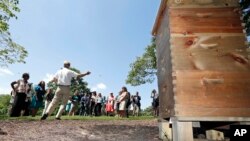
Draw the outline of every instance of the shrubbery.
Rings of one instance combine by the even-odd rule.
[[[0,95],[0,115],[6,115],[8,112],[9,103],[11,96],[9,95]]]

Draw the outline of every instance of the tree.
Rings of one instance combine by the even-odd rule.
[[[243,17],[242,19],[245,24],[244,25],[245,31],[246,29],[247,36],[250,36],[250,10],[249,5],[250,7],[250,1],[248,0],[240,0],[240,2],[239,2],[242,13],[242,17]],[[248,41],[249,42],[250,42],[249,38]]]
[[[87,87],[88,83],[87,82],[82,79],[84,78],[79,78],[81,79],[72,79],[71,84],[71,88],[70,86],[71,93],[73,93],[77,90],[81,93],[89,93],[90,91],[89,87],[88,89]],[[47,85],[48,87],[53,89],[54,93],[57,87],[55,83],[48,83]],[[70,68],[71,70],[75,72],[80,73],[80,71],[78,69],[74,68]]]
[[[79,78],[81,79],[74,79],[70,82],[72,82],[71,85],[71,91],[72,93],[76,91],[77,90],[81,93],[89,93],[90,91],[89,87],[88,89],[87,87],[88,83],[85,81],[83,81],[83,78]],[[77,69],[75,68],[70,68],[71,70],[76,72],[79,73],[81,72]]]
[[[0,66],[7,66],[8,64],[19,63],[25,63],[24,59],[27,57],[28,53],[25,49],[25,48],[16,43],[12,40],[11,35],[9,31],[9,25],[8,23],[11,18],[17,19],[17,17],[15,14],[18,12],[20,12],[20,9],[16,6],[19,4],[19,0],[1,0],[0,3]]]
[[[149,45],[145,48],[145,52],[141,57],[137,57],[135,61],[131,64],[130,65],[131,70],[129,72],[127,78],[126,83],[132,85],[132,86],[136,86],[147,83],[151,83],[155,80],[157,71],[157,66],[156,53],[156,49],[155,38],[153,37],[150,45]]]

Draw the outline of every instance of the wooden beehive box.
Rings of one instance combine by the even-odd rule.
[[[250,49],[246,44],[246,39],[241,23],[238,5],[238,0],[162,0],[152,34],[156,37],[158,70],[158,81],[160,97],[160,116],[163,118],[176,117],[179,119],[200,120],[234,119],[235,121],[250,117]]]

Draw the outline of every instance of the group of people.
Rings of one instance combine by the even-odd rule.
[[[32,83],[28,83],[29,75],[28,73],[24,73],[22,76],[22,79],[15,81],[11,83],[11,86],[13,90],[11,92],[11,98],[10,103],[11,107],[10,108],[9,113],[11,117],[17,117],[21,115],[25,116],[29,116],[30,114],[33,116],[35,116],[39,108],[43,106],[44,97],[45,95],[46,101],[49,100],[51,101],[53,97],[52,93],[48,90],[46,93],[45,86],[45,82],[43,81],[39,82],[36,86],[32,87]]]
[[[130,93],[128,92],[126,87],[122,87],[122,89],[116,97],[111,92],[107,98],[100,93],[96,94],[98,93],[95,91],[90,93],[80,94],[77,90],[72,97],[70,97],[66,106],[66,114],[70,115],[70,116],[74,115],[87,116],[99,116],[103,115],[112,116],[116,115],[120,117],[128,117],[130,113],[131,114],[135,116],[139,116],[141,102],[140,104],[141,97],[139,95],[139,91],[138,93],[137,91],[135,95],[130,95]]]
[[[50,82],[52,83],[56,83],[57,87],[55,92],[50,88],[46,90],[45,87],[46,85],[44,81],[39,82],[36,86],[32,86],[33,84],[28,82],[30,76],[27,72],[22,75],[22,79],[15,81],[11,83],[12,90],[11,94],[12,98],[10,102],[11,106],[9,113],[11,117],[26,116],[30,115],[35,116],[40,108],[44,107],[42,115],[41,120],[45,120],[49,115],[51,115],[59,103],[60,103],[59,109],[56,115],[56,119],[60,120],[61,115],[66,111],[68,115],[73,115],[77,114],[85,116],[90,115],[99,116],[105,113],[107,115],[112,115],[116,114],[120,117],[128,117],[130,111],[133,111],[133,115],[139,116],[140,109],[141,103],[140,104],[141,98],[138,91],[135,95],[131,95],[128,91],[126,87],[122,87],[122,88],[116,98],[112,92],[108,97],[102,97],[101,93],[94,92],[83,94],[79,93],[76,89],[73,96],[70,96],[70,87],[72,78],[78,79],[85,76],[90,74],[90,72],[82,73],[79,74],[69,69],[70,67],[70,63],[66,61],[64,63],[64,67],[57,72],[54,77]]]
[[[43,113],[45,113],[45,111],[52,100],[54,96],[53,91],[51,88],[45,90],[45,85],[46,85],[44,81],[41,81],[36,85],[34,87],[32,83],[28,83],[29,75],[27,72],[22,75],[22,79],[15,81],[11,83],[11,87],[12,87],[10,103],[9,114],[11,117],[28,116],[30,115],[35,116],[40,108],[44,107]]]

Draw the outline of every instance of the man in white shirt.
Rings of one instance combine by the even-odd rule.
[[[69,69],[70,67],[70,62],[66,61],[64,63],[64,68],[60,70],[55,74],[54,78],[49,82],[53,82],[57,83],[58,86],[54,97],[52,101],[49,105],[45,113],[41,118],[41,120],[45,120],[54,110],[58,103],[61,101],[61,104],[58,112],[56,116],[56,119],[59,120],[64,110],[70,95],[70,90],[71,80],[74,78],[78,79],[85,76],[90,74],[90,72],[89,71],[85,73],[79,74]]]

